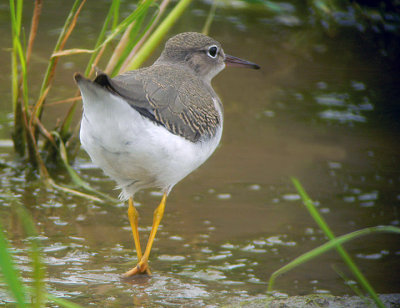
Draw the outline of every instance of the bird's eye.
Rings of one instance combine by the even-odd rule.
[[[208,51],[208,55],[212,58],[216,58],[218,51],[218,47],[214,45],[213,45],[209,47]]]

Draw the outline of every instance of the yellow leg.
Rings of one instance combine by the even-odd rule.
[[[138,220],[139,216],[138,212],[134,206],[133,202],[133,198],[131,197],[128,202],[129,205],[128,210],[128,216],[132,231],[136,250],[138,261],[139,263],[142,258],[142,253],[139,236],[138,227]],[[150,274],[150,270],[148,268],[145,273]]]
[[[140,242],[138,228],[138,218],[139,216],[137,211],[133,204],[133,199],[132,197],[129,199],[128,216],[132,231],[136,250],[138,259],[138,263],[141,260],[142,256],[142,254]]]
[[[151,230],[150,236],[147,243],[146,249],[144,254],[141,258],[137,266],[127,272],[122,276],[127,277],[132,276],[136,274],[148,272],[148,261],[153,243],[160,223],[162,219],[164,213],[167,195],[165,192],[159,205],[154,212],[152,229]]]

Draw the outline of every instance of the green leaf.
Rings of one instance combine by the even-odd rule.
[[[158,27],[155,31],[149,38],[136,55],[128,66],[128,70],[133,70],[139,68],[141,65],[158,45],[162,39],[174,24],[175,22],[185,10],[189,4],[190,4],[191,0],[180,0],[169,14]]]
[[[360,284],[370,295],[378,307],[384,308],[384,305],[373,288],[365,277],[358,268],[350,256],[341,245],[342,241],[346,241],[346,237],[345,237],[338,241],[326,222],[325,221],[316,208],[313,202],[299,182],[295,177],[291,177],[292,182],[302,199],[304,204],[312,217],[325,234],[331,241],[325,244],[324,248],[320,247],[312,250],[312,254],[305,257],[303,255],[296,259],[296,262],[284,267],[286,271],[305,262],[308,258],[317,256],[326,251],[327,247],[336,249],[348,267]],[[271,290],[275,277],[283,272],[282,268],[271,275],[270,285],[267,290]],[[396,232],[394,228],[391,232]]]
[[[25,288],[21,281],[19,274],[15,267],[14,263],[10,254],[6,237],[4,235],[4,231],[0,223],[0,269],[4,280],[9,290],[16,301],[17,305],[20,307],[27,307],[25,302],[26,296]]]
[[[45,288],[44,283],[44,279],[45,273],[43,268],[43,264],[41,258],[41,253],[37,230],[29,212],[20,204],[16,202],[16,210],[25,232],[28,238],[30,245],[29,253],[33,271],[32,273],[33,285],[33,291],[31,294],[34,300],[34,306],[39,308],[44,306],[44,292]]]
[[[335,238],[322,245],[315,248],[308,252],[301,255],[290,262],[273,273],[270,278],[268,287],[268,291],[271,291],[275,280],[277,277],[311,260],[332,249],[336,248],[340,245],[360,237],[374,233],[382,232],[391,233],[396,233],[400,234],[400,228],[391,226],[379,226],[375,227],[371,227],[352,232]]]

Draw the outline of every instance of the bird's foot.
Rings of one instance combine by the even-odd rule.
[[[125,278],[131,277],[135,275],[142,274],[152,275],[148,265],[148,260],[143,258],[142,259],[135,267],[128,271],[123,274],[122,277]]]

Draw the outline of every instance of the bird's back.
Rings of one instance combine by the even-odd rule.
[[[108,79],[109,87],[118,95],[126,99],[129,104],[144,116],[168,129],[172,133],[191,141],[196,142],[203,138],[212,137],[222,122],[222,105],[212,88],[192,73],[179,66],[163,65],[154,65],[150,67],[125,73],[118,76],[112,79]]]

